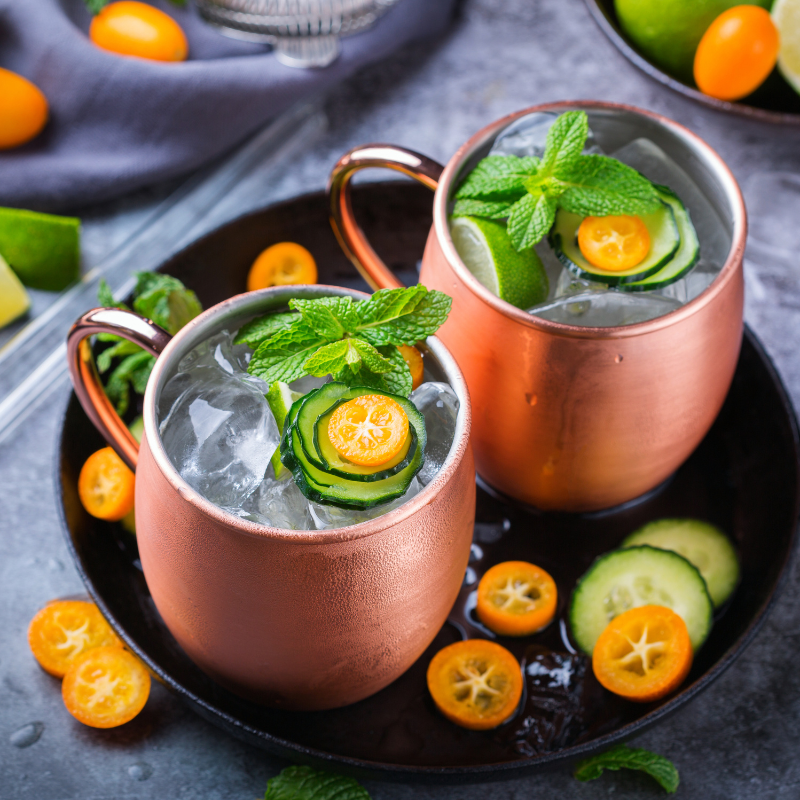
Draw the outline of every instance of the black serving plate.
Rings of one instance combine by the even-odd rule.
[[[691,85],[682,82],[663,71],[640,53],[622,30],[614,9],[614,0],[585,0],[587,7],[598,25],[624,56],[647,75],[680,94],[713,109],[761,121],[800,127],[800,96],[783,78],[776,69],[754,93],[738,102],[723,101],[704,94]]]
[[[775,371],[751,333],[747,332],[730,394],[715,425],[690,459],[662,487],[623,507],[586,515],[540,513],[517,506],[479,486],[473,558],[453,614],[426,653],[398,680],[374,696],[348,707],[323,713],[273,711],[243,701],[214,683],[188,659],[160,620],[141,571],[135,538],[118,526],[88,517],[77,498],[76,481],[82,463],[103,444],[73,394],[64,415],[57,477],[68,544],[87,588],[120,635],[166,685],[179,694],[203,717],[240,738],[284,757],[375,778],[451,782],[516,776],[588,754],[635,735],[689,702],[731,665],[757,631],[773,601],[790,556],[798,513],[798,436],[793,411]],[[688,516],[711,521],[731,535],[742,562],[742,582],[716,622],[680,692],[663,702],[645,705],[623,702],[598,686],[584,657],[571,655],[563,617],[573,584],[597,555],[611,549],[642,523],[665,516]],[[557,581],[560,597],[559,616],[544,632],[521,640],[499,639],[526,664],[537,661],[538,678],[527,677],[524,706],[511,722],[492,732],[473,732],[456,727],[437,713],[426,690],[425,669],[434,652],[461,634],[483,635],[468,610],[479,576],[490,565],[506,559],[530,560],[546,568]],[[292,200],[234,221],[196,242],[162,266],[195,290],[206,308],[243,290],[248,266],[265,246],[285,238],[305,245],[318,260],[321,282],[365,289],[365,284],[342,254],[329,227],[325,196],[321,192]],[[374,245],[405,282],[414,282],[430,223],[432,194],[417,185],[394,182],[355,187],[355,211]]]

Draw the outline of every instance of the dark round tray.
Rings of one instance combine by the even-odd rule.
[[[798,436],[793,412],[777,374],[752,334],[747,331],[731,391],[715,425],[689,460],[663,486],[627,506],[586,515],[543,513],[517,506],[479,486],[473,562],[453,614],[429,649],[409,671],[377,695],[346,708],[323,712],[281,712],[258,707],[227,692],[194,666],[164,626],[150,597],[138,558],[135,538],[116,525],[88,517],[77,498],[76,478],[86,457],[104,444],[72,395],[66,408],[61,435],[57,478],[68,545],[88,590],[126,643],[143,659],[163,683],[184,698],[200,715],[236,736],[286,758],[380,779],[451,782],[518,776],[588,754],[635,735],[687,703],[728,668],[756,633],[773,601],[791,552],[798,513]],[[688,516],[712,521],[732,536],[742,563],[742,582],[719,616],[681,691],[664,702],[642,705],[623,702],[597,685],[584,658],[568,654],[562,615],[574,583],[597,555],[615,547],[629,533],[647,521],[667,516]],[[492,732],[472,732],[456,727],[437,713],[426,690],[425,669],[435,650],[459,637],[459,628],[469,635],[482,635],[467,609],[481,571],[507,558],[529,560],[544,566],[556,579],[560,594],[559,617],[545,632],[521,640],[499,639],[519,657],[570,675],[569,682],[527,679],[524,708],[511,722]],[[162,267],[197,292],[206,308],[243,290],[248,267],[264,246],[285,239],[298,241],[312,251],[320,268],[320,282],[367,288],[340,250],[328,224],[326,196],[317,192],[232,221],[176,255]],[[357,186],[354,191],[355,210],[372,242],[405,282],[414,282],[430,222],[432,194],[417,185],[393,182]],[[548,656],[547,648],[564,654]]]
[[[704,94],[692,86],[682,82],[663,71],[640,53],[622,30],[614,9],[614,0],[585,0],[587,7],[600,28],[626,58],[647,75],[678,93],[712,109],[770,123],[796,126],[800,127],[800,96],[775,70],[757,90],[742,101],[736,102],[723,101]]]

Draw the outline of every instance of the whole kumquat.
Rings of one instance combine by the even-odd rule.
[[[62,686],[62,695],[66,708],[77,720],[89,726],[99,728],[110,728],[119,726],[133,719],[143,708],[148,698],[151,685],[150,675],[139,659],[125,649],[114,647],[100,647],[85,652],[74,661],[65,675]]]
[[[606,689],[627,699],[638,702],[651,702],[671,693],[683,682],[690,670],[693,658],[693,650],[686,624],[680,616],[670,609],[663,606],[648,605],[633,608],[615,617],[605,629],[596,642],[592,656],[593,671],[598,680]]]
[[[630,269],[640,263],[647,255],[650,249],[650,235],[644,223],[638,216],[618,215],[600,217],[590,216],[583,219],[578,230],[578,242],[581,253],[594,266],[607,271],[622,271]]]
[[[392,399],[383,395],[362,395],[340,405],[331,415],[328,425],[328,434],[332,445],[342,458],[355,464],[365,466],[376,466],[388,462],[398,454],[406,442],[409,432],[409,420],[403,408]]]
[[[6,69],[0,68],[0,150],[13,148],[28,142],[40,133],[48,119],[48,102],[41,90],[30,81],[20,75]]]
[[[299,244],[292,242],[281,242],[267,248],[257,257],[250,269],[247,280],[247,290],[251,291],[276,286],[316,283],[318,276],[316,263],[310,252]]]
[[[475,639],[454,643],[440,650],[430,662],[427,672],[427,684],[433,700],[442,714],[457,725],[474,730],[486,730],[494,728],[506,721],[516,710],[522,694],[523,680],[519,663],[507,649],[493,642]]]
[[[412,380],[412,390],[418,388],[423,381],[424,367],[422,353],[415,346],[400,345],[398,348],[403,356],[411,374]]]
[[[56,601],[44,607],[33,617],[28,630],[28,641],[32,652],[37,661],[46,672],[57,677],[63,677],[74,660],[85,652],[96,647],[114,646],[121,647],[121,643],[94,603],[81,601]]]
[[[508,561],[493,566],[482,577],[478,586],[476,612],[481,621],[494,632],[508,636],[524,636],[532,634],[548,625],[555,615],[557,600],[557,589],[554,580],[545,570],[531,563],[520,561]]]
[[[174,62],[186,60],[188,53],[188,43],[184,32],[174,19],[157,8],[135,0],[120,0],[104,7],[92,20],[89,31],[89,37],[96,46],[118,54],[165,62]]]
[[[117,521],[127,516],[133,509],[135,496],[135,478],[134,474],[111,447],[106,447],[92,454],[83,465],[78,480],[78,492],[82,503],[87,512],[93,516],[108,521]]]
[[[761,7],[750,5],[739,5],[725,11],[714,20],[704,34],[695,53],[694,64],[694,79],[700,91],[715,98],[732,101],[745,97],[759,87],[774,68],[778,58],[780,47],[780,37],[768,11]]]

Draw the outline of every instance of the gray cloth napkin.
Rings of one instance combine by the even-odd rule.
[[[295,102],[328,87],[411,40],[443,32],[452,15],[453,0],[401,0],[369,30],[342,40],[342,56],[326,69],[305,70],[282,66],[266,46],[227,39],[201,20],[192,6],[182,9],[161,0],[152,3],[173,16],[183,28],[190,43],[189,61],[173,64],[119,56],[96,48],[86,36],[91,18],[80,0],[0,0],[0,65],[32,80],[48,98],[51,118],[42,134],[23,147],[0,152],[0,205],[57,211],[107,199],[157,181],[180,175],[229,150]]]

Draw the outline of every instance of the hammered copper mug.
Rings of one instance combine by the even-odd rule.
[[[391,145],[372,144],[350,150],[335,166],[329,180],[331,223],[345,253],[375,289],[401,285],[367,242],[353,215],[349,182],[354,173],[368,167],[390,168],[407,174],[434,190],[432,225],[422,259],[420,283],[453,296],[453,310],[438,334],[463,369],[474,407],[473,438],[477,471],[487,483],[507,495],[543,509],[589,511],[610,507],[637,497],[660,484],[678,468],[704,437],[720,410],[734,374],[743,332],[743,256],[746,234],[746,214],[740,190],[728,167],[706,143],[682,126],[652,112],[600,102],[551,103],[520,111],[490,124],[465,143],[444,167],[420,154]],[[535,110],[561,112],[577,108],[585,109],[597,141],[609,153],[638,137],[649,137],[690,174],[724,220],[730,244],[726,262],[710,287],[683,307],[654,320],[618,327],[594,328],[561,324],[531,315],[499,299],[478,282],[460,260],[449,233],[448,219],[453,191],[506,127]]]
[[[86,412],[105,439],[136,472],[136,527],[140,557],[147,584],[161,617],[182,648],[210,676],[240,696],[274,706],[295,709],[323,709],[342,706],[371,695],[398,677],[424,652],[444,622],[459,592],[469,557],[475,510],[475,471],[470,443],[471,409],[466,384],[453,358],[435,336],[425,342],[426,366],[435,379],[449,382],[460,402],[453,446],[440,472],[417,496],[381,517],[349,527],[317,531],[295,531],[267,527],[231,515],[202,497],[181,478],[161,444],[157,418],[159,396],[183,357],[201,342],[225,329],[233,331],[258,314],[285,308],[290,297],[365,296],[361,293],[327,286],[288,286],[239,295],[204,312],[173,337],[132,311],[97,308],[78,319],[68,337],[68,359],[75,391]],[[98,333],[112,333],[127,338],[158,357],[144,396],[144,433],[140,448],[105,396],[96,371],[88,337]]]

